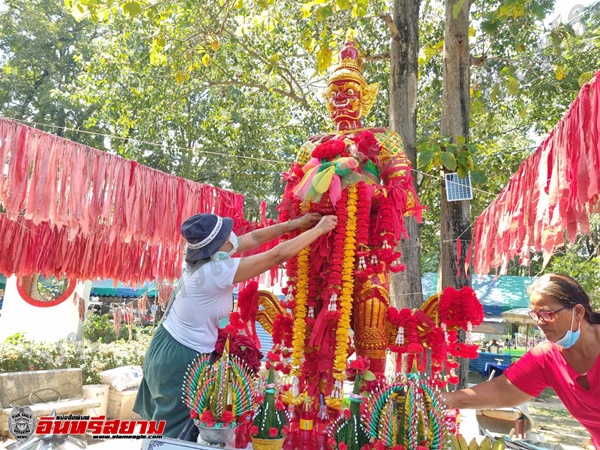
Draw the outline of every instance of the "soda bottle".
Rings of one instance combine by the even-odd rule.
[[[315,421],[315,428],[316,450],[327,450],[327,428],[330,423],[330,418],[323,397],[323,393],[320,396],[320,408]]]
[[[313,440],[314,436],[314,417],[311,402],[312,404],[311,398],[306,396],[300,416],[299,427],[299,450],[314,450]]]
[[[288,410],[287,419],[288,417],[288,430],[283,446],[283,450],[298,450],[299,442],[299,420],[295,410],[295,406],[292,404],[290,404]]]

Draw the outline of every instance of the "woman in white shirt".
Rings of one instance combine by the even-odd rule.
[[[185,372],[189,364],[199,355],[213,353],[217,339],[219,321],[227,316],[232,308],[234,284],[253,278],[293,257],[319,237],[332,231],[338,222],[336,217],[307,214],[299,218],[260,229],[238,237],[233,232],[233,219],[212,214],[197,214],[186,220],[181,227],[181,232],[186,241],[186,257],[187,269],[180,282],[180,286],[162,324],[158,327],[146,354],[144,364],[144,377],[138,392],[133,410],[148,420],[166,421],[164,436],[176,438],[189,420],[189,410],[181,400],[181,390]],[[232,258],[236,253],[242,253],[296,229],[307,229],[296,237],[283,242],[269,250],[252,256]]]

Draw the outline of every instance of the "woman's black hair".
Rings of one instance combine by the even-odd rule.
[[[553,297],[564,306],[574,306],[578,304],[583,306],[585,310],[585,318],[587,322],[594,324],[600,324],[600,313],[594,311],[591,307],[589,296],[577,282],[572,277],[562,274],[551,273],[544,275],[537,279],[528,287],[527,291],[529,295],[537,293]]]

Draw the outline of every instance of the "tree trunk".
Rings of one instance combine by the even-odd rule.
[[[453,140],[462,135],[468,142],[470,107],[470,56],[468,38],[470,1],[465,0],[458,14],[454,14],[454,6],[462,0],[446,0],[444,51],[443,84],[441,130],[442,136],[451,136]],[[471,241],[470,220],[470,201],[447,202],[446,197],[446,187],[443,179],[441,183],[440,274],[440,290],[448,286],[459,288],[471,284],[465,273],[465,259],[467,248]],[[461,359],[460,378],[459,388],[468,386],[468,365],[466,360]],[[461,251],[457,252],[459,239]]]
[[[416,168],[416,146],[417,90],[418,86],[419,16],[420,0],[394,0],[391,52],[390,107],[390,128],[400,134],[405,146],[405,150],[413,168]],[[400,245],[403,256],[402,260],[406,267],[405,271],[392,275],[390,285],[390,294],[391,304],[400,308],[404,307],[417,308],[423,303],[421,277],[420,254],[419,225],[413,217],[407,217],[404,222],[410,239],[403,239]],[[416,177],[413,172],[413,181],[417,192]]]

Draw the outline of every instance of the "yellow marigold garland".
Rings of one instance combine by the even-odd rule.
[[[293,375],[298,376],[302,373],[300,368],[303,358],[305,344],[307,308],[306,310],[309,278],[309,259],[310,247],[306,247],[298,254],[297,271],[296,298],[295,299],[296,305],[294,309],[294,329],[292,343],[292,371]]]
[[[284,392],[281,396],[283,402],[287,405],[295,405],[297,406],[302,404],[305,402],[305,398],[309,395],[305,392],[300,393],[296,396],[289,390]]]
[[[352,309],[353,300],[352,296],[354,287],[354,272],[356,245],[357,219],[357,204],[358,200],[356,184],[348,187],[348,201],[347,210],[348,214],[346,236],[344,242],[344,255],[341,274],[342,276],[342,287],[339,301],[340,305],[339,309],[341,314],[336,331],[336,344],[334,356],[334,365],[333,376],[341,385],[346,377],[345,373],[346,369],[348,344],[348,331],[351,325],[350,320]],[[332,395],[327,397],[326,402],[329,407],[336,409],[341,409],[342,399]]]

